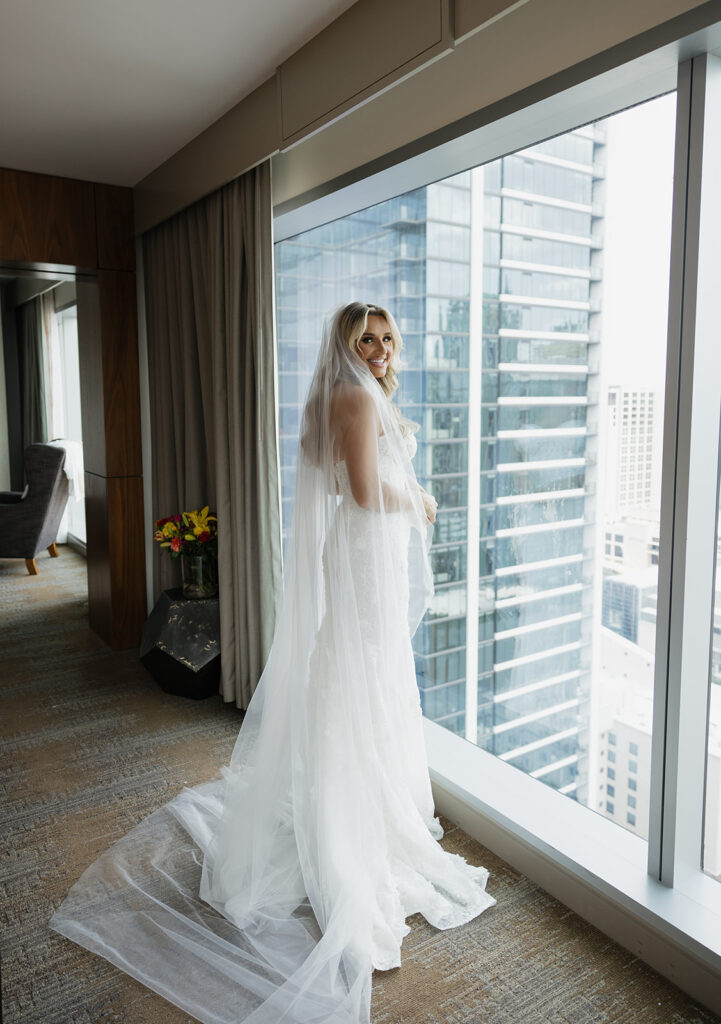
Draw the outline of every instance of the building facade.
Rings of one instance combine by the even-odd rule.
[[[420,482],[438,498],[439,509],[431,555],[437,593],[414,639],[418,683],[425,715],[572,797],[587,801],[591,638],[598,612],[594,581],[597,571],[596,516],[601,264],[605,125],[600,122],[279,242],[276,247],[280,417],[284,527],[289,528],[300,411],[317,353],[324,314],[338,304],[358,298],[390,308],[405,339],[398,405],[420,425],[415,466]]]
[[[600,712],[601,742],[599,775],[596,797],[598,812],[645,839],[648,835],[651,775],[649,769],[651,759],[654,653],[610,630],[603,630],[601,641],[601,670],[603,682],[603,699]],[[721,879],[721,686],[715,680],[711,687],[709,706],[707,771],[705,801],[704,870]]]
[[[638,508],[658,508],[660,501],[660,461],[658,457],[662,411],[655,391],[647,388],[625,388],[616,384],[607,388],[607,429],[606,444],[607,452],[604,494],[605,513],[610,518],[616,518]]]

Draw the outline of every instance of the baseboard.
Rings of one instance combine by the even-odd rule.
[[[432,783],[437,812],[445,816],[515,869],[533,881],[554,897],[713,1012],[721,1016],[721,975],[678,944],[605,894],[600,892],[523,839],[507,830],[437,782]]]
[[[66,541],[67,546],[71,548],[84,557],[87,557],[87,550],[85,542],[73,535],[68,533]]]

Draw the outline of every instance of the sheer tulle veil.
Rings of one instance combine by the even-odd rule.
[[[246,713],[229,763],[213,781],[184,791],[133,829],[88,868],[51,919],[52,928],[101,955],[206,1024],[297,1022],[301,1024],[358,1024],[369,1020],[372,969],[397,966],[407,915],[420,910],[436,927],[453,927],[496,902],[485,891],[486,872],[444,852],[436,841],[443,833],[434,814],[424,756],[420,710],[409,641],[433,595],[429,556],[430,530],[410,456],[412,429],[349,342],[341,310],[327,320],[301,423],[293,525],[285,561],[285,579],[271,652]],[[343,469],[334,459],[331,398],[358,388],[372,401],[377,425],[377,498],[368,509],[352,505],[342,487]],[[398,369],[398,342],[391,369]]]

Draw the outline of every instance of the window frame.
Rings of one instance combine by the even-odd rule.
[[[666,406],[663,448],[660,550],[668,553],[659,559],[658,607],[652,750],[652,770],[648,870],[664,885],[711,906],[721,919],[721,884],[703,872],[704,801],[706,785],[708,708],[712,650],[716,531],[720,446],[719,442],[721,357],[716,344],[717,321],[714,267],[721,265],[721,241],[713,233],[721,215],[721,148],[712,144],[714,123],[721,124],[721,59],[707,52],[679,64],[672,227]]]
[[[704,123],[718,104],[720,59],[705,53],[679,61],[684,49],[680,44],[670,57],[623,66],[514,113],[460,138],[346,186],[342,184],[275,216],[275,242],[464,170],[479,170],[492,160],[676,89],[677,107],[663,456],[658,599],[648,842],[597,812],[571,800],[483,750],[432,721],[423,720],[429,768],[437,803],[474,836],[496,836],[499,850],[533,848],[537,855],[673,941],[685,943],[717,980],[721,975],[721,884],[701,871],[706,759],[707,696],[710,664],[719,444],[718,395],[703,397],[704,378],[721,368],[712,351],[713,287],[708,252],[721,263],[721,242],[710,237],[718,202],[700,182],[721,179],[718,157],[704,141]],[[477,452],[469,452],[469,479],[478,479],[479,442]],[[476,646],[467,638],[468,660],[475,665]],[[482,304],[471,302],[471,329]],[[697,444],[701,425],[715,424]],[[468,375],[477,380],[481,366],[473,364]],[[469,530],[468,557],[478,529]],[[697,259],[702,245],[706,256],[705,268]]]

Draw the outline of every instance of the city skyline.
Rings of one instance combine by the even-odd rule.
[[[600,723],[612,710],[600,698],[603,582],[609,513],[604,506],[609,450],[604,413],[610,387],[652,395],[654,459],[660,460],[659,432],[662,426],[675,96],[670,95],[311,230],[277,244],[280,406],[284,522],[287,529],[299,411],[314,363],[323,315],[342,302],[366,297],[393,310],[405,341],[397,404],[421,426],[415,466],[419,481],[439,498],[439,511],[431,554],[436,585],[434,601],[414,640],[423,713],[568,795],[598,810],[597,782],[608,742]],[[650,489],[643,466],[646,434],[639,434],[633,454],[619,444],[618,460],[635,459],[645,484],[635,495],[651,508],[648,556],[657,560],[657,471]],[[628,503],[611,518],[628,517]]]
[[[415,639],[419,685],[425,714],[569,794],[578,789],[581,725],[578,717],[585,702],[583,621],[588,615],[583,529],[589,331],[592,254],[600,250],[592,228],[596,150],[602,149],[604,128],[591,126],[327,225],[279,245],[279,325],[296,333],[278,348],[293,379],[281,372],[281,422],[292,428],[298,413],[284,405],[294,387],[299,403],[298,332],[310,323],[301,305],[333,291],[335,302],[368,293],[393,308],[406,345],[398,404],[422,425],[416,469],[422,483],[437,495],[440,507],[431,555],[436,583],[435,600]],[[480,569],[475,613],[467,576],[469,550]],[[474,371],[469,343],[472,320],[484,353]],[[291,280],[300,263],[315,268],[311,280]]]

